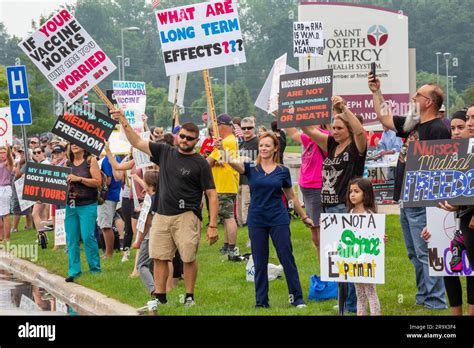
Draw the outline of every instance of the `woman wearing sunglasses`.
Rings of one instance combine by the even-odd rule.
[[[44,230],[45,229],[42,223],[49,220],[49,215],[50,205],[45,203],[37,202],[33,205],[32,215],[33,221],[36,231]],[[49,165],[50,161],[45,157],[45,153],[43,149],[39,146],[38,146],[33,149],[33,161],[39,164]]]

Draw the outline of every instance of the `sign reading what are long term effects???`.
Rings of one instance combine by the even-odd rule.
[[[385,225],[385,214],[321,214],[321,246],[320,250],[321,274],[321,279],[327,281],[380,284],[384,283],[385,276],[384,263],[385,249],[384,245]]]
[[[67,108],[62,116],[58,117],[51,132],[95,155],[99,157],[105,146],[105,141],[107,141],[117,124],[117,122],[96,110],[92,108],[75,104],[70,104]]]
[[[19,43],[19,46],[30,59],[67,102],[72,103],[98,84],[117,68],[92,38],[68,10],[62,9],[45,22],[37,31]]]
[[[447,201],[452,205],[472,205],[474,200],[474,138],[468,139],[453,139],[426,141],[412,141],[409,145],[407,155],[404,182],[401,195],[404,207],[420,207],[437,206],[439,202]]]
[[[26,168],[25,179],[22,198],[26,200],[58,205],[66,206],[68,189],[67,177],[71,172],[71,168],[67,167],[61,167],[50,165],[28,162]]]
[[[332,93],[333,73],[332,69],[315,70],[284,75],[280,76],[279,105],[277,122],[279,128],[288,128],[319,124],[330,124],[332,107],[331,102]]]
[[[215,1],[161,10],[155,12],[165,67],[167,76],[231,65],[245,63],[246,59],[236,2],[228,0],[224,1]]]

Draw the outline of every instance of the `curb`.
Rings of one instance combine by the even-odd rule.
[[[63,277],[50,273],[47,269],[38,266],[28,261],[17,258],[6,253],[0,253],[0,266],[22,280],[29,282],[46,290],[57,298],[66,303],[72,304],[80,315],[138,315],[138,311],[133,307],[122,303],[103,294],[75,283],[66,283]]]

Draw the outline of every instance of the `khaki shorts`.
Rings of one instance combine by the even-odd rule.
[[[222,220],[230,219],[234,218],[234,207],[237,194],[231,194],[225,193],[223,194],[218,194],[219,208],[218,214],[219,218],[224,219]]]
[[[153,217],[152,225],[150,229],[149,256],[153,259],[171,261],[175,255],[177,249],[183,262],[187,263],[195,261],[201,234],[201,220],[191,211],[189,211],[178,215],[168,216],[157,214]]]
[[[116,209],[118,202],[117,202],[106,200],[103,204],[98,206],[98,217],[97,221],[98,225],[101,229],[108,228],[112,228],[113,226],[113,221]]]

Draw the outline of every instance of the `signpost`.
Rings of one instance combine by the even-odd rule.
[[[12,122],[13,125],[32,125],[32,120],[30,104],[25,66],[11,66],[6,68],[9,93]]]

